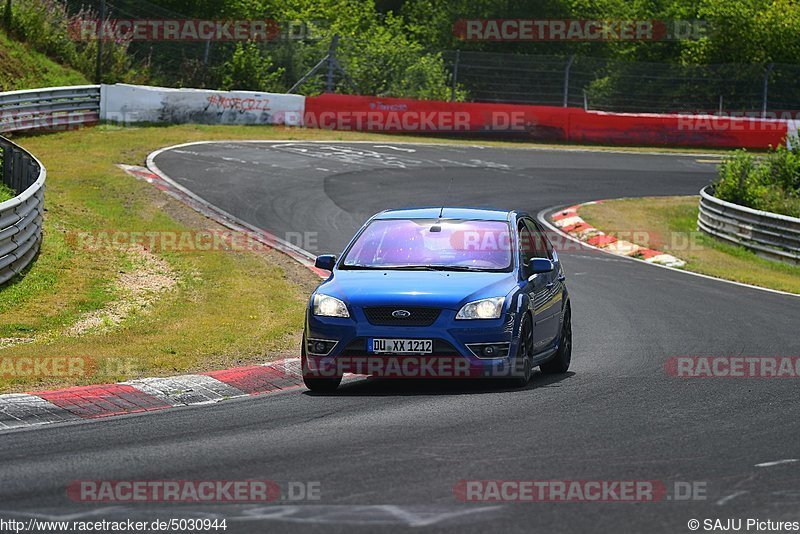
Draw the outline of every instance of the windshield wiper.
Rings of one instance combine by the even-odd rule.
[[[406,270],[418,270],[441,271],[480,271],[481,269],[472,268],[467,266],[462,266],[454,265],[450,266],[442,265],[411,265],[407,266],[387,267],[387,269]]]

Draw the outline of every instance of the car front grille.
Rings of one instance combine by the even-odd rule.
[[[442,310],[438,308],[400,306],[378,306],[362,308],[370,324],[381,326],[430,326],[435,322]],[[404,313],[395,313],[397,312],[405,312],[409,315],[403,318]]]

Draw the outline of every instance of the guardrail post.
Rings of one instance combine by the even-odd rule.
[[[22,177],[23,155],[18,149],[12,149],[12,184],[11,186],[17,195],[23,191],[22,182]]]
[[[9,157],[10,151],[10,145],[0,139],[0,149],[2,149],[2,157],[0,157],[0,163],[2,163],[2,174],[0,174],[0,178],[3,184],[10,186],[10,176],[11,178],[10,169]]]

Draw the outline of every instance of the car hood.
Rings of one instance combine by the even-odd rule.
[[[425,271],[367,270],[338,270],[316,290],[343,300],[347,303],[356,306],[391,305],[426,306],[446,308],[457,310],[467,302],[489,297],[506,296],[516,285],[514,273]]]

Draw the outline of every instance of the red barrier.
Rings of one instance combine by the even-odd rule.
[[[430,133],[454,135],[486,136],[547,141],[564,141],[613,145],[769,148],[783,143],[787,133],[787,121],[693,115],[625,114],[586,111],[576,108],[485,103],[462,103],[330,94],[307,98],[304,119],[305,127],[330,129],[406,133]]]
[[[579,143],[595,143],[613,145],[716,147],[723,148],[766,148],[783,144],[787,134],[787,121],[721,117],[707,115],[625,114],[585,111],[573,108],[570,113],[570,140]]]
[[[329,129],[421,133],[460,134],[521,137],[542,140],[567,141],[568,116],[566,108],[558,107],[479,103],[456,103],[436,101],[328,94],[307,98],[304,119],[305,126]]]

